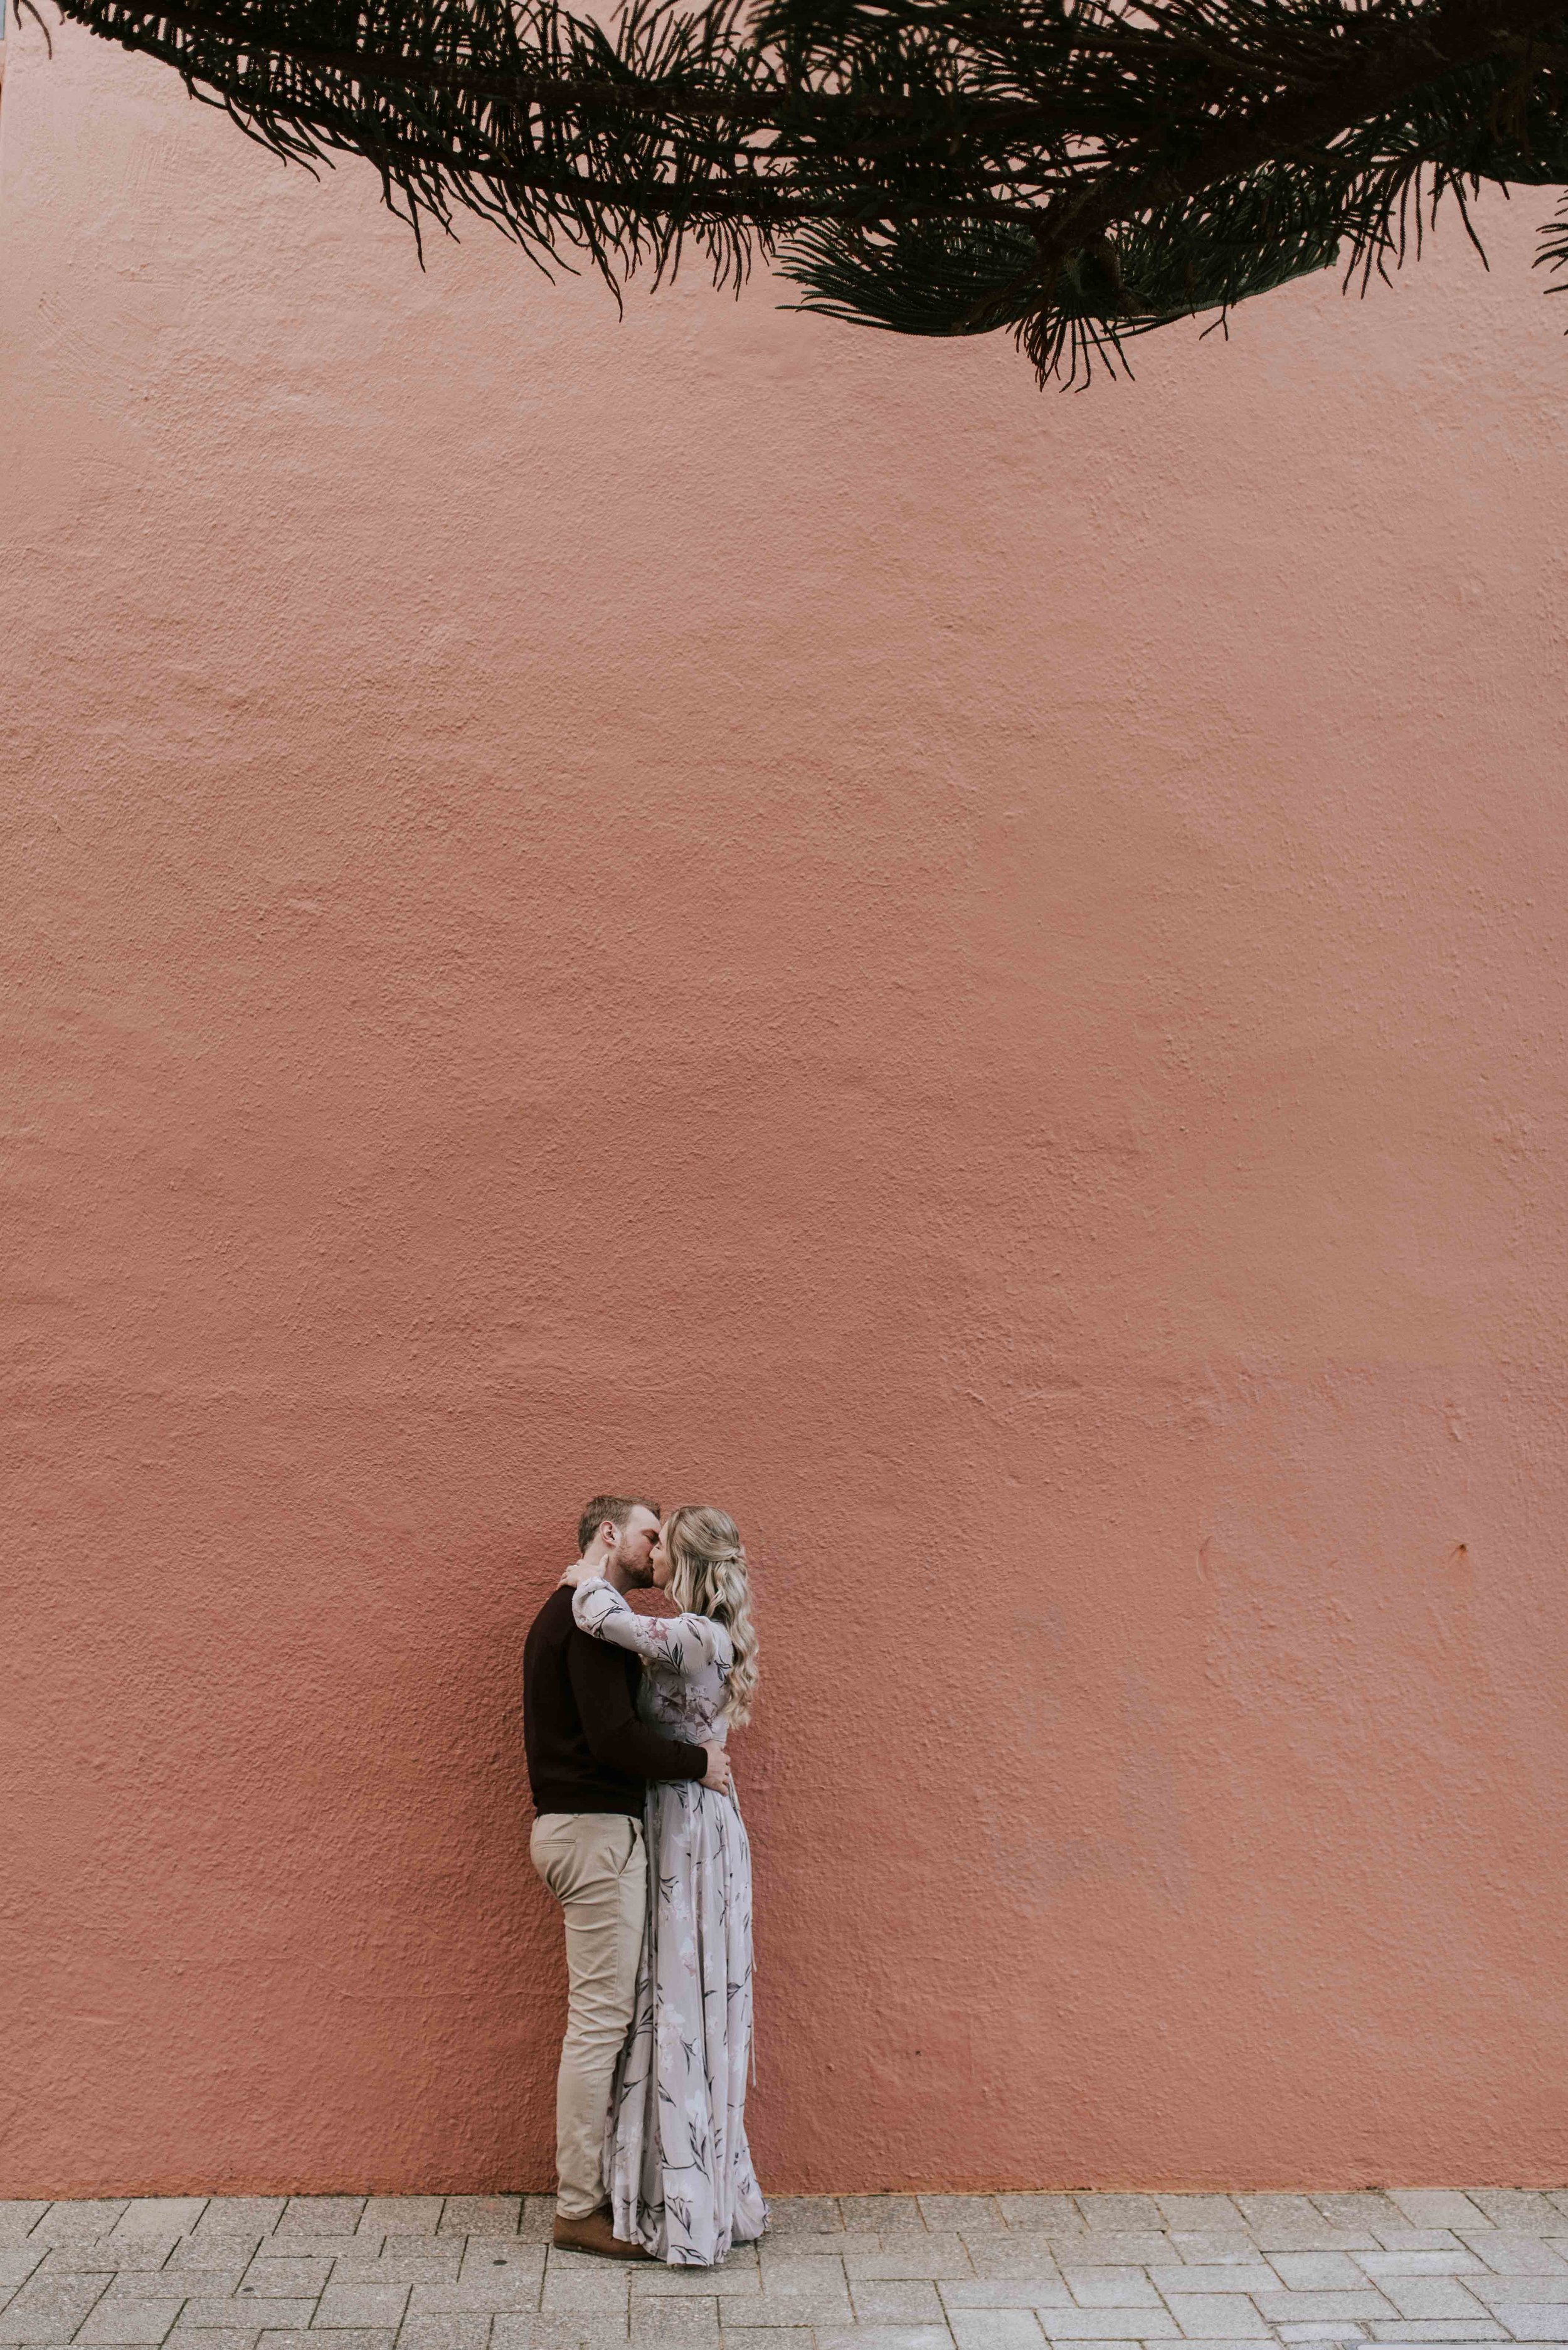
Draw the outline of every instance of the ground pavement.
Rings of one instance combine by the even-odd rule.
[[[776,2199],[766,2242],[737,2251],[721,2270],[627,2268],[551,2249],[548,2197],[253,2198],[0,2203],[0,2350],[1043,2350],[1049,2344],[1204,2343],[1231,2346],[1306,2342],[1568,2342],[1568,2192],[1424,2190],[1326,2194],[867,2196]]]

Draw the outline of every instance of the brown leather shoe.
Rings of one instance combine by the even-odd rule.
[[[556,2217],[552,2238],[556,2248],[629,2262],[651,2260],[652,2256],[639,2245],[616,2236],[608,2205],[581,2219]]]

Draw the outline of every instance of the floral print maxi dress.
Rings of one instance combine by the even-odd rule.
[[[752,2041],[752,1884],[749,1843],[734,1800],[692,1781],[649,1783],[645,1808],[649,1905],[631,2030],[616,2074],[607,2133],[606,2166],[616,2231],[670,2265],[711,2265],[722,2260],[733,2242],[760,2239],[768,2220],[744,2134],[744,2098]],[[715,1619],[690,1614],[665,1619],[640,1616],[605,1581],[591,1581],[576,1588],[573,1615],[582,1631],[635,1652],[644,1666],[639,1711],[668,1734],[691,1742],[724,1742],[720,1717],[733,1658],[729,1634]]]

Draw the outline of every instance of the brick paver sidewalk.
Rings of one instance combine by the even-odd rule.
[[[720,2271],[618,2266],[549,2249],[549,2198],[302,2198],[0,2203],[0,2348],[122,2350],[1044,2350],[1044,2344],[1200,2342],[1238,2345],[1305,2342],[1568,2342],[1568,2194],[1480,2189],[1333,2194],[923,2196],[778,2199],[765,2243],[736,2251]]]

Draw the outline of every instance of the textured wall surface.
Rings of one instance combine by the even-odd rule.
[[[758,2158],[773,2187],[1568,2178],[1564,1358],[1564,414],[1568,349],[1528,260],[1542,197],[1487,209],[1490,276],[1449,224],[1427,265],[1363,306],[1320,281],[1143,349],[1136,387],[1042,398],[1010,347],[896,344],[682,284],[653,301],[556,289],[478,226],[421,270],[364,171],[286,172],[151,67],[70,34],[15,41],[2,120],[5,1542],[0,2193],[542,2185],[562,1988],[556,1920],[527,1866],[519,1653],[587,1491],[622,1479],[733,1509],[755,1555],[767,1680],[739,1769],[760,1859]]]

